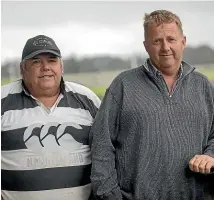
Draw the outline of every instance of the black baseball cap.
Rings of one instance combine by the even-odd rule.
[[[28,39],[23,49],[22,56],[22,60],[26,60],[32,58],[37,55],[43,53],[51,53],[59,57],[61,57],[61,53],[54,40],[51,38],[47,36],[43,35],[39,35],[32,38]]]

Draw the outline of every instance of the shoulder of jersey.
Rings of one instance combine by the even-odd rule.
[[[92,90],[85,86],[78,83],[67,81],[65,81],[65,88],[66,92],[71,92],[76,93],[78,94],[87,96],[87,98],[88,98],[94,102],[97,107],[99,107],[100,103],[100,99],[99,98]]]
[[[16,80],[18,81],[15,81],[11,83],[1,86],[1,99],[5,98],[6,97],[10,94],[12,94],[21,93],[23,89],[22,90],[21,80]]]

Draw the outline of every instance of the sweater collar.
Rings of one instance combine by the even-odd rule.
[[[148,73],[156,77],[159,72],[160,74],[160,72],[151,62],[149,58],[148,58],[142,66]],[[195,70],[195,67],[190,66],[189,64],[184,61],[182,61],[181,64],[181,66],[179,70],[179,77],[184,76],[190,73]]]

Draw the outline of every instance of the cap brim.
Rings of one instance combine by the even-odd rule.
[[[27,60],[32,58],[37,55],[43,53],[50,53],[55,55],[59,57],[61,57],[61,55],[55,51],[49,50],[44,50],[46,49],[42,50],[39,50],[34,52],[30,54],[24,58],[23,59],[23,60]]]

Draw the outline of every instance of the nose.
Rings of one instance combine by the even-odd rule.
[[[170,50],[170,46],[168,42],[167,41],[163,41],[162,43],[162,47],[161,45],[162,49],[163,52],[168,52]]]
[[[43,60],[42,63],[42,65],[41,70],[44,71],[49,71],[50,69],[49,63],[47,61]]]

